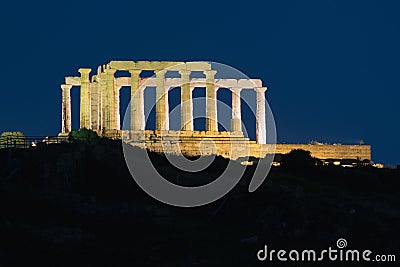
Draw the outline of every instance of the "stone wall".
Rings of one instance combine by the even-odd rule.
[[[328,144],[276,144],[276,154],[285,154],[289,152],[294,149],[300,149],[310,151],[313,156],[320,159],[357,159],[362,160],[366,159],[371,160],[371,145],[342,145],[338,144],[334,145]]]
[[[263,158],[268,154],[273,153],[275,145],[275,154],[285,154],[295,149],[302,149],[311,152],[312,156],[321,159],[344,159],[371,160],[371,147],[368,145],[338,145],[316,144],[278,144],[274,145],[268,144],[259,144],[244,137],[242,132],[190,131],[159,131],[145,130],[147,131],[126,132],[123,134],[129,134],[129,137],[123,139],[128,141],[131,145],[149,149],[150,151],[177,155],[181,153],[188,156],[210,155],[214,154],[235,160],[241,157],[249,157]]]

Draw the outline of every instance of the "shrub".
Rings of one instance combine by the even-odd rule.
[[[311,152],[300,149],[295,149],[288,153],[289,154],[284,154],[282,158],[282,166],[287,168],[290,169],[298,170],[311,168],[315,166],[317,161],[317,159],[311,156]]]
[[[69,136],[71,141],[80,142],[91,144],[97,144],[100,140],[100,138],[96,132],[92,130],[84,128],[80,128],[82,129],[72,131]]]

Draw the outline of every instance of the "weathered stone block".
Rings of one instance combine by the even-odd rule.
[[[80,86],[81,84],[81,78],[79,77],[74,77],[68,76],[66,77],[65,78],[65,84],[76,86]]]
[[[135,69],[136,67],[136,65],[134,61],[110,61],[109,65],[112,69],[121,70],[128,70]]]
[[[262,87],[262,81],[259,79],[239,79],[238,81],[238,85],[237,87],[245,88],[249,88]]]
[[[186,62],[186,68],[187,70],[198,71],[211,70],[211,64],[208,62]]]

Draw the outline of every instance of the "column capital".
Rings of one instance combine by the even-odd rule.
[[[137,69],[130,69],[129,72],[131,75],[140,75],[142,71],[143,70]]]
[[[254,91],[261,93],[265,93],[267,91],[267,87],[256,87],[255,86]]]
[[[178,71],[182,78],[182,76],[189,76],[190,75],[192,71],[190,70],[185,69],[181,69]]]
[[[154,75],[155,73],[156,77],[161,75],[164,76],[166,74],[167,70],[163,69],[156,69],[158,70],[154,70]]]
[[[239,94],[243,88],[241,87],[232,87],[230,88],[232,92],[236,92],[234,93]]]
[[[206,75],[207,78],[207,76],[209,77],[213,76],[211,77],[216,76],[214,75],[218,72],[215,70],[206,70],[202,72]]]
[[[71,89],[73,85],[65,84],[61,84],[61,89],[64,90],[70,90]]]
[[[79,68],[78,71],[79,73],[84,74],[89,74],[90,73],[92,69],[90,68]]]

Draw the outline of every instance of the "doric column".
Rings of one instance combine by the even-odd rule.
[[[102,82],[104,75],[102,71],[102,67],[100,65],[97,70],[97,78],[98,96],[98,125],[97,129],[100,130],[104,129],[103,128],[103,116],[102,112],[103,102],[103,84],[102,86],[103,80]],[[93,125],[92,126],[93,128]]]
[[[120,88],[121,90],[122,86],[116,86],[116,82],[115,82],[114,89],[115,104],[114,106],[115,114],[116,120],[115,118],[116,125],[116,129],[119,130],[121,129],[120,120]],[[115,81],[115,77],[114,80]]]
[[[103,121],[103,125],[105,130],[111,130],[116,129],[116,125],[115,96],[115,87],[114,74],[116,70],[112,69],[104,69],[105,72],[103,76],[104,78],[102,82],[103,86]]]
[[[61,132],[63,133],[67,133],[71,132],[72,129],[71,124],[72,126],[71,119],[71,102],[70,91],[72,87],[72,85],[61,84],[62,94],[62,127]]]
[[[81,68],[78,70],[81,75],[81,80],[80,101],[80,128],[84,128],[91,129],[91,106],[90,85],[89,74],[92,70],[89,68]]]
[[[156,77],[156,130],[168,130],[166,123],[167,109],[169,111],[167,98],[165,92],[165,78],[166,70],[157,70],[155,71]]]
[[[131,91],[130,110],[131,118],[130,130],[138,131],[139,130],[144,130],[145,128],[143,124],[144,118],[144,109],[143,111],[144,104],[143,89],[140,88],[140,76],[141,70],[130,70],[131,78]]]
[[[191,71],[182,69],[179,72],[181,76],[181,130],[184,131],[193,131],[193,115],[192,98],[192,94],[190,86],[190,75]]]
[[[217,103],[216,99],[217,99],[216,93],[215,78],[216,71],[214,70],[211,70],[207,71],[203,71],[206,76],[206,131],[218,131],[217,110]]]
[[[266,121],[265,100],[265,93],[267,89],[267,87],[258,87],[253,89],[256,91],[257,104],[256,115],[256,140],[258,144],[266,144]]]
[[[106,86],[107,88],[107,76],[104,69],[102,69],[102,71],[100,74],[101,80],[100,84],[101,102],[101,126],[100,130],[105,130],[106,128],[106,123],[108,116],[109,116],[107,112],[108,108],[108,100]]]
[[[232,117],[230,125],[231,131],[235,132],[236,131],[242,131],[241,126],[241,102],[240,93],[242,89],[243,88],[237,87],[233,87],[231,88],[232,100]]]
[[[165,104],[166,102],[165,109],[165,115],[166,113],[165,122],[165,130],[169,130],[169,100],[168,95],[170,87],[169,85],[165,85],[164,89],[165,95]]]
[[[101,105],[100,101],[101,97],[100,92],[100,85],[98,75],[96,81],[92,81],[90,85],[91,97],[91,128],[94,130],[99,130],[100,128],[100,109]]]

